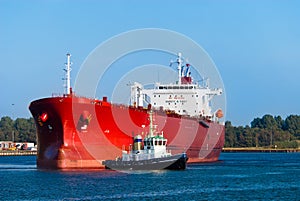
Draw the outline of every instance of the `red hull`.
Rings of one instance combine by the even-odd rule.
[[[35,120],[37,128],[38,146],[37,164],[38,168],[53,168],[57,169],[80,168],[105,168],[102,164],[102,160],[111,160],[120,156],[123,148],[128,149],[132,141],[132,137],[137,134],[145,135],[148,130],[149,122],[147,110],[142,108],[126,107],[128,106],[111,104],[105,101],[94,100],[82,97],[70,96],[46,98],[34,101],[31,103],[29,108]],[[168,147],[173,154],[180,153],[185,151],[189,159],[189,163],[217,161],[224,144],[224,125],[217,123],[195,118],[181,116],[173,113],[167,113],[164,111],[154,111],[154,124],[157,124],[157,130],[163,131],[165,136],[168,140]]]

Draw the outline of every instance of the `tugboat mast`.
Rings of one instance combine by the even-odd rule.
[[[70,82],[71,78],[70,75],[71,67],[71,63],[70,58],[71,56],[68,52],[67,54],[67,63],[65,64],[66,68],[64,69],[66,73],[66,77],[65,79],[66,83],[65,87],[66,85],[66,94],[68,94],[68,96],[71,92],[71,86]]]
[[[154,135],[153,120],[153,113],[152,109],[150,109],[149,114],[150,123],[150,127],[149,131],[150,133],[150,137],[153,137]]]

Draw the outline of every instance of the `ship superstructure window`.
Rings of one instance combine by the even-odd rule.
[[[196,89],[196,86],[158,86],[156,89],[162,90],[165,89]]]

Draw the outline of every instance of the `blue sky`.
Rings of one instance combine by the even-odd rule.
[[[117,34],[134,29],[149,28],[160,28],[167,29],[181,33],[194,40],[205,49],[215,63],[222,77],[225,87],[227,99],[227,119],[235,125],[247,125],[256,117],[260,117],[265,114],[279,115],[284,118],[290,114],[300,114],[300,84],[299,80],[300,72],[300,5],[299,1],[270,1],[250,0],[238,1],[234,0],[214,1],[112,1],[65,1],[61,0],[45,1],[34,1],[0,0],[0,79],[1,93],[0,116],[30,117],[28,106],[31,101],[43,97],[51,96],[52,93],[63,93],[62,80],[65,55],[69,51],[72,55],[72,78],[74,79],[82,63],[92,50],[101,43]]]

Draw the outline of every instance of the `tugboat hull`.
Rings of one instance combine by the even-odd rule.
[[[188,160],[188,158],[184,152],[183,154],[179,154],[167,157],[150,159],[148,160],[131,161],[113,160],[109,160],[103,161],[103,166],[104,164],[106,169],[119,170],[127,171],[134,170],[160,170],[164,169],[173,170],[182,170],[186,169],[186,164]]]

